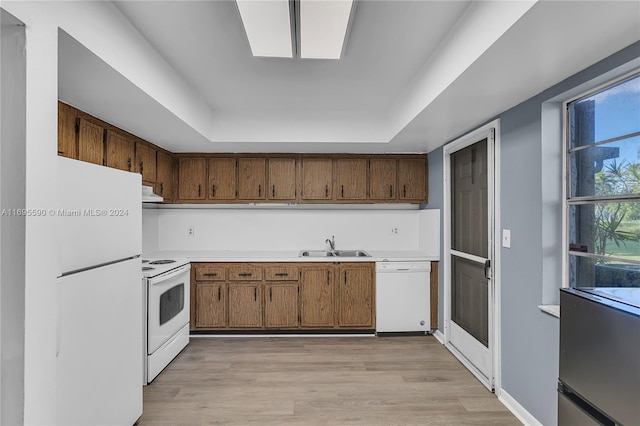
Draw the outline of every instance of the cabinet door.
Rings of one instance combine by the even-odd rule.
[[[228,283],[229,308],[228,313],[228,325],[232,328],[262,328],[262,304],[261,285],[258,283]]]
[[[126,171],[133,171],[134,149],[134,143],[129,139],[122,135],[111,130],[107,130],[106,159],[106,166]]]
[[[178,165],[179,180],[178,185],[178,198],[182,200],[204,200],[206,191],[205,187],[206,177],[206,163],[204,158],[180,158]]]
[[[336,199],[343,200],[367,200],[367,159],[336,159],[335,169],[336,175],[336,184],[335,189]]]
[[[173,158],[170,156],[162,152],[157,152],[157,166],[155,190],[157,194],[165,198],[165,202],[173,200]]]
[[[398,191],[399,189],[398,199],[406,201],[427,202],[427,167],[426,158],[420,158],[416,159],[398,159]]]
[[[104,149],[104,128],[83,118],[79,118],[78,143],[78,160],[101,165],[104,165],[105,150]]]
[[[70,158],[78,159],[77,138],[76,128],[77,122],[77,110],[74,108],[61,102],[58,102],[58,155]]]
[[[333,186],[333,161],[329,158],[302,158],[302,199],[307,200],[331,200],[333,196],[332,190]]]
[[[296,160],[293,158],[268,158],[268,176],[267,199],[272,200],[285,200],[294,201],[296,198]]]
[[[394,159],[370,159],[369,166],[369,191],[371,200],[384,201],[388,201],[395,200],[397,196],[397,161]]]
[[[153,185],[156,181],[157,168],[156,167],[156,150],[146,145],[136,142],[135,147],[136,154],[135,171],[141,174],[143,183],[145,183]]]
[[[238,199],[245,200],[254,200],[265,199],[265,182],[266,162],[265,158],[238,158]]]
[[[373,317],[374,313],[373,308],[374,304],[373,267],[369,264],[343,264],[338,267],[338,325],[341,327],[373,327],[374,323]]]
[[[214,282],[196,282],[197,289],[196,300],[196,328],[219,328],[226,327],[226,284]]]
[[[265,309],[265,327],[270,328],[294,328],[298,326],[298,282],[294,283],[270,283],[265,285],[265,301],[264,305]]]
[[[235,200],[237,195],[236,182],[237,181],[236,170],[237,160],[234,158],[210,158],[208,170],[208,198],[212,200]]]
[[[318,328],[333,327],[334,321],[333,271],[332,266],[303,266],[300,284],[300,318],[302,327],[314,327]]]

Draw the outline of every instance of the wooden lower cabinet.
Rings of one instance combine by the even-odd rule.
[[[261,284],[253,282],[249,283],[240,283],[234,282],[228,284],[228,296],[229,300],[228,317],[228,324],[229,328],[262,328],[262,305]]]
[[[227,321],[227,314],[226,310],[227,304],[227,289],[225,283],[205,282],[196,282],[196,301],[195,306],[196,310],[195,319],[195,328],[222,328],[226,327]]]
[[[297,328],[299,324],[299,317],[298,302],[299,290],[298,283],[293,283],[288,282],[284,283],[266,283],[264,286],[264,324],[266,328]]]
[[[300,287],[300,317],[301,327],[312,328],[333,328],[335,323],[334,304],[333,265],[328,265],[318,264],[311,266],[303,266]]]
[[[337,267],[338,272],[337,277],[337,320],[338,326],[347,328],[366,327],[373,327],[374,323],[374,288],[372,284],[374,281],[374,268],[372,263],[352,263],[350,264],[343,264]]]
[[[350,329],[375,329],[375,277],[374,262],[326,263],[212,263],[192,263],[192,330],[273,330],[300,329],[313,330]]]

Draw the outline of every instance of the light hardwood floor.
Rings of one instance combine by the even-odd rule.
[[[519,425],[518,420],[441,345],[431,336],[410,337],[254,337],[192,338],[189,345],[144,391],[144,413],[137,425],[196,425],[217,424],[242,425]]]

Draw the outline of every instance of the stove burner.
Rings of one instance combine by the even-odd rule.
[[[142,267],[142,271],[148,271],[153,270],[156,268],[150,267]]]
[[[168,264],[176,262],[175,260],[158,260],[150,262],[151,265],[157,265]]]
[[[144,259],[142,261],[143,265],[144,263],[148,263],[151,261]]]

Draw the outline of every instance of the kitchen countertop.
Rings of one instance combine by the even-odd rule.
[[[439,261],[439,256],[431,256],[421,251],[398,251],[366,250],[372,257],[299,257],[300,250],[276,251],[237,251],[231,250],[227,251],[205,250],[168,250],[149,252],[145,252],[142,257],[146,259],[175,258],[185,258],[192,262],[370,262],[393,261]]]

